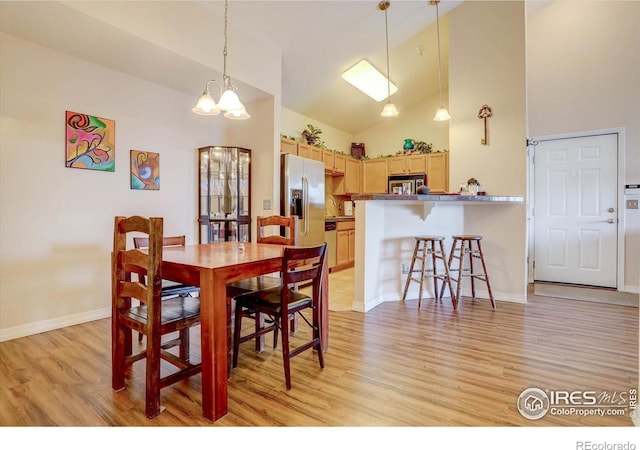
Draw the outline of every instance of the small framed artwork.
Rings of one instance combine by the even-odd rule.
[[[131,189],[138,190],[160,190],[160,177],[159,173],[160,169],[159,153],[147,152],[145,151],[131,150],[130,155],[131,185]]]
[[[115,172],[115,121],[85,114],[70,111],[66,111],[66,124],[65,163],[66,167]]]

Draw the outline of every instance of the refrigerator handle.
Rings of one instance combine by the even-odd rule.
[[[302,177],[303,199],[303,204],[302,209],[303,221],[300,232],[300,236],[306,236],[308,232],[309,210],[309,200],[308,183],[308,179],[304,176]]]

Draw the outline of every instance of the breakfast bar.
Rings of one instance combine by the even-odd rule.
[[[402,273],[402,267],[410,262],[414,245],[414,236],[432,234],[445,236],[445,246],[447,250],[451,244],[451,236],[457,234],[476,234],[484,236],[482,243],[491,279],[493,295],[497,301],[526,302],[527,283],[526,268],[526,236],[511,224],[526,220],[524,197],[507,195],[479,196],[450,194],[446,195],[407,195],[374,194],[354,196],[356,221],[354,296],[352,310],[366,312],[385,301],[400,301],[406,275]],[[417,289],[408,292],[407,299],[417,299]],[[488,298],[487,292],[477,289],[476,297]],[[425,292],[425,298],[433,297],[433,292]],[[468,293],[463,289],[462,295],[467,297]]]

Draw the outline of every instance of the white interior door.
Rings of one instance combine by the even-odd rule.
[[[534,179],[534,248],[534,280],[616,288],[617,258],[617,134],[594,136],[542,141],[535,148]]]

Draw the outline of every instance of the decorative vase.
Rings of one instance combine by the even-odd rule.
[[[412,150],[414,147],[415,141],[412,139],[406,139],[404,140],[403,149],[406,150]]]

